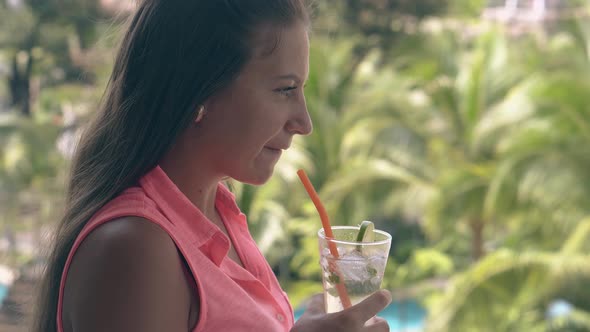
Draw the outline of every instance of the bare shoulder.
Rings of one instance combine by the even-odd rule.
[[[124,217],[104,224],[98,227],[86,237],[76,252],[69,269],[64,294],[64,331],[187,331],[190,302],[190,289],[182,270],[182,262],[174,243],[167,233],[157,225],[145,219],[137,217]]]

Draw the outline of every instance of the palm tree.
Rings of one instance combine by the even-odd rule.
[[[431,313],[428,331],[466,330],[491,331],[590,331],[588,292],[584,286],[590,279],[590,272],[587,268],[590,258],[585,254],[589,248],[586,242],[590,225],[588,219],[589,189],[586,183],[590,180],[588,150],[589,135],[588,108],[590,86],[586,74],[590,69],[587,50],[588,30],[582,21],[573,25],[545,45],[537,46],[529,60],[533,60],[531,66],[537,68],[536,73],[527,79],[519,94],[528,115],[518,126],[506,129],[497,149],[500,158],[499,174],[484,204],[496,211],[503,210],[497,203],[502,188],[518,204],[504,214],[509,221],[502,230],[507,234],[499,239],[500,245],[506,248],[497,251],[455,277],[443,298]],[[557,318],[548,317],[548,309],[556,299],[566,300],[569,305],[568,314]],[[502,115],[494,112],[490,116],[498,117]]]
[[[579,223],[577,231],[571,235],[559,252],[538,252],[534,251],[519,253],[504,249],[491,254],[466,271],[453,278],[451,285],[446,293],[434,307],[427,325],[427,331],[548,331],[586,331],[590,329],[587,318],[590,311],[589,293],[587,287],[583,287],[590,279],[590,256],[584,253],[584,240],[590,233],[590,220],[586,219]],[[571,303],[570,309],[559,318],[548,316],[551,305],[557,299]]]
[[[522,101],[520,95],[527,85],[526,72],[513,67],[506,40],[500,32],[490,31],[480,36],[466,49],[460,48],[458,33],[453,32],[432,36],[423,44],[431,47],[420,57],[402,65],[406,68],[398,71],[393,67],[367,77],[363,84],[372,86],[363,91],[352,107],[349,123],[353,123],[345,138],[345,152],[356,157],[327,187],[327,196],[335,195],[342,199],[352,196],[363,182],[379,192],[378,196],[382,212],[387,215],[401,209],[409,216],[423,221],[425,229],[435,241],[451,233],[471,240],[470,248],[454,248],[460,251],[468,251],[475,261],[484,256],[486,227],[496,218],[496,211],[490,210],[491,204],[485,205],[486,197],[498,187],[497,179],[502,173],[496,150],[502,134],[528,116],[525,110],[509,118],[501,115]]]

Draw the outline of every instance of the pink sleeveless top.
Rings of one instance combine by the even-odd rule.
[[[200,308],[199,321],[192,332],[237,331],[289,331],[294,323],[294,315],[286,294],[281,288],[269,265],[258,249],[249,232],[245,215],[241,213],[235,202],[235,196],[220,183],[217,189],[216,207],[219,212],[236,251],[244,266],[240,266],[227,256],[230,246],[230,239],[215,225],[206,218],[180,191],[161,169],[159,165],[141,179],[138,187],[129,188],[98,211],[83,229],[75,242],[67,259],[61,280],[57,318],[57,327],[59,332],[63,332],[62,312],[64,286],[73,255],[87,235],[97,227],[114,219],[126,216],[136,216],[144,218],[158,225],[169,234],[184,257],[192,275],[200,297]]]

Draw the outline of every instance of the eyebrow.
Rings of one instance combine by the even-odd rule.
[[[275,79],[280,80],[286,80],[288,79],[293,80],[297,82],[302,82],[301,78],[298,75],[291,73],[290,74],[280,75],[276,77],[275,78]]]

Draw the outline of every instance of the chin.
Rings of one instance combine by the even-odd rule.
[[[271,176],[270,175],[265,177],[260,177],[251,179],[248,181],[243,181],[251,185],[258,186],[262,185],[266,183],[267,183]]]
[[[259,186],[264,184],[268,182],[271,177],[273,173],[273,170],[268,171],[256,170],[255,171],[250,173],[251,174],[244,174],[244,176],[240,177],[235,177],[234,179],[244,183],[256,186]]]

